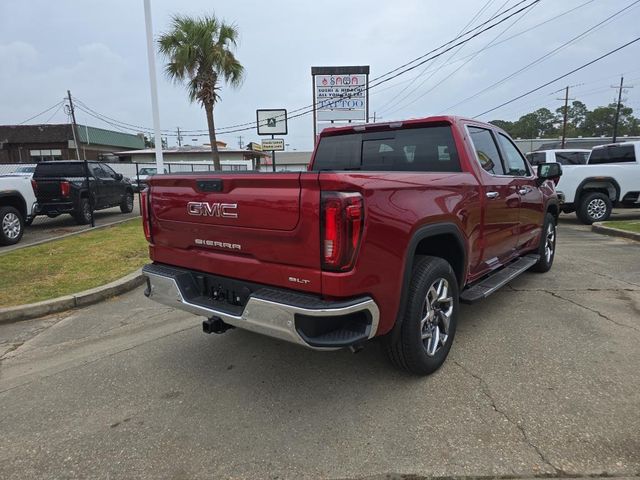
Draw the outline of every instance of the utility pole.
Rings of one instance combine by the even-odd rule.
[[[95,224],[93,212],[93,200],[90,181],[89,169],[86,155],[84,155],[84,160],[85,180],[87,187],[90,216],[90,221],[91,227],[95,227]],[[68,94],[69,108],[72,120],[72,130],[76,151],[77,159],[80,160],[80,151],[78,142],[77,125],[72,97],[69,89],[66,94]]]
[[[244,147],[243,140],[243,136],[241,135],[237,137],[238,139],[238,144],[240,149],[243,149]]]
[[[180,133],[180,127],[177,127],[177,142],[179,147],[183,146],[182,145],[182,138],[183,138]]]
[[[622,92],[624,88],[633,88],[633,86],[624,86],[624,78],[625,77],[621,76],[620,85],[618,86],[611,86],[611,88],[617,88],[619,89],[618,93],[618,97],[615,117],[614,124],[613,132],[612,143],[615,143],[617,139],[617,134],[618,128],[619,118],[621,107],[621,100]]]
[[[568,116],[568,111],[569,91],[570,86],[566,86],[565,91],[564,101],[563,118],[563,124],[562,135],[561,148],[564,149],[566,141],[566,132]],[[557,100],[561,100],[559,97]]]
[[[75,115],[75,112],[71,95],[70,90],[67,91],[68,96],[69,108],[69,112],[72,118],[72,131],[75,147],[76,152],[77,160],[80,160],[80,152],[78,142],[77,127]]]

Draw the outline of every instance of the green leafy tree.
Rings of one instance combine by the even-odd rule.
[[[586,117],[584,128],[587,135],[596,136],[612,136],[615,119],[617,104],[612,103],[607,106],[599,107],[588,113]],[[621,105],[618,127],[618,135],[630,134],[634,124],[633,110],[632,108]]]
[[[496,119],[498,120],[493,120],[488,123],[490,123],[500,128],[505,131],[511,135],[512,129],[513,131],[514,122],[502,120]]]
[[[158,44],[159,50],[167,60],[165,71],[168,77],[177,83],[186,82],[190,100],[201,104],[205,110],[214,165],[215,170],[221,170],[220,159],[217,145],[213,112],[215,104],[220,100],[219,92],[223,82],[237,88],[242,82],[244,70],[232,51],[237,45],[238,32],[235,26],[226,23],[211,15],[196,18],[179,15],[173,15],[170,30],[159,37]]]

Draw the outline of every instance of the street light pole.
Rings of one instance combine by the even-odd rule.
[[[155,145],[156,169],[158,174],[164,173],[163,159],[162,142],[160,129],[159,108],[158,104],[157,85],[155,59],[155,53],[153,41],[153,32],[151,14],[150,0],[144,0],[144,10],[145,16],[146,36],[148,63],[153,120]]]

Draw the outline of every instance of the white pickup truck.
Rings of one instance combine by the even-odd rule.
[[[558,193],[565,198],[562,208],[563,213],[570,213],[575,212],[578,218],[582,223],[587,224],[608,219],[614,206],[620,208],[640,208],[640,141],[611,144],[594,147],[585,165],[574,165],[563,170],[563,174],[557,186]]]
[[[27,177],[17,176],[0,176],[0,246],[7,245],[12,245],[18,243],[22,237],[25,225],[31,222],[35,213],[36,199],[31,179]]]

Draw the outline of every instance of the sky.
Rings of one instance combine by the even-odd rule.
[[[370,65],[371,80],[423,55],[517,4],[521,0],[360,0],[319,2],[286,0],[257,1],[151,0],[154,35],[167,31],[172,13],[195,15],[212,13],[237,27],[241,35],[235,53],[247,72],[240,88],[221,87],[221,102],[215,106],[216,127],[220,128],[254,121],[257,108],[285,108],[291,111],[313,103],[311,66]],[[102,115],[131,125],[151,129],[152,120],[144,20],[143,0],[0,0],[0,124],[18,124],[60,102],[68,90],[87,107]],[[440,113],[476,116],[640,36],[640,0],[542,0],[534,6],[431,61],[370,90],[370,115],[381,121],[421,117]],[[583,101],[591,108],[613,102],[621,75],[625,75],[625,85],[636,85],[624,91],[626,103],[640,113],[640,41],[590,66],[524,98],[478,118],[511,120],[543,106],[554,110],[562,105],[565,85],[571,85],[570,97]],[[184,134],[183,142],[192,145],[207,143],[205,111],[197,104],[190,103],[184,86],[172,83],[163,73],[163,59],[156,54],[161,128],[173,135],[177,127],[193,132]],[[289,120],[289,133],[285,138],[288,150],[312,150],[313,128],[311,114]],[[261,140],[253,128],[248,131],[218,134],[231,146]],[[64,123],[69,119],[61,105],[26,123]],[[77,123],[106,128],[114,128],[78,109]],[[492,85],[550,52],[547,58],[498,85]],[[629,5],[627,9],[596,29],[591,28]],[[562,44],[585,32],[589,33],[555,52]],[[176,144],[175,136],[167,137],[170,145]]]

